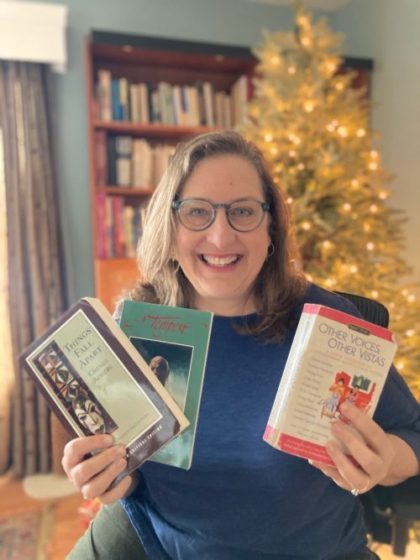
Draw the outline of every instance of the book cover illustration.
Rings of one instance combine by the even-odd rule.
[[[162,387],[147,364],[133,348],[131,344],[102,303],[94,298],[84,298],[77,303],[41,336],[31,344],[21,357],[23,365],[46,399],[53,410],[72,434],[80,437],[100,433],[111,433],[116,443],[126,446],[128,464],[127,469],[119,478],[135,469],[151,455],[187,427],[189,423],[168,392]]]
[[[190,422],[190,426],[182,434],[156,453],[150,459],[166,464],[186,469],[191,467],[197,423],[213,317],[212,313],[189,309],[127,300],[124,303],[120,323],[121,328],[128,336],[134,346],[147,362],[160,381],[170,393]]]
[[[263,439],[273,447],[300,457],[332,464],[324,445],[332,438],[330,424],[338,419],[345,420],[339,413],[340,405],[346,400],[353,403],[367,414],[373,415],[396,350],[396,343],[391,331],[349,314],[317,304],[305,304],[296,332],[268,421]]]

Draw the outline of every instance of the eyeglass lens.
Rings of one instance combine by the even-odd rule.
[[[264,214],[264,210],[260,202],[255,200],[243,200],[234,202],[230,204],[213,204],[206,200],[188,199],[181,202],[178,208],[178,215],[181,222],[185,227],[194,230],[201,230],[210,226],[215,219],[216,215],[217,209],[223,207],[230,225],[235,229],[239,231],[249,231],[257,227],[261,223]]]

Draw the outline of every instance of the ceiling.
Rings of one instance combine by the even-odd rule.
[[[327,11],[335,11],[339,9],[348,4],[350,0],[305,0],[304,4],[307,8],[312,9],[317,9]],[[245,1],[263,4],[268,4],[280,6],[285,6],[293,4],[293,0],[247,0]]]

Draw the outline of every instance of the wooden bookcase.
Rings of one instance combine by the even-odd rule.
[[[130,84],[146,83],[152,89],[162,82],[175,86],[186,87],[205,82],[210,83],[215,92],[229,92],[242,77],[246,77],[248,98],[251,90],[249,86],[257,62],[250,49],[243,47],[163,39],[142,36],[93,31],[86,42],[86,82],[88,117],[89,161],[92,235],[95,293],[111,311],[122,291],[132,286],[139,275],[132,250],[129,258],[123,254],[107,253],[104,248],[110,226],[110,216],[115,215],[114,205],[120,204],[133,212],[137,206],[146,204],[153,191],[153,184],[138,184],[127,186],[118,186],[109,182],[108,166],[109,146],[111,138],[121,136],[137,139],[145,139],[152,147],[159,143],[175,145],[179,141],[216,128],[203,125],[178,125],[155,122],[141,124],[130,120],[104,119],[98,98],[98,73],[108,73],[116,81],[126,78]],[[372,65],[370,61],[352,59],[344,65],[358,71],[358,85],[368,83]],[[117,236],[121,247],[123,232],[120,224]]]

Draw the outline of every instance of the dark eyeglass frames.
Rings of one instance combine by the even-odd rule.
[[[270,207],[269,203],[263,202],[253,199],[245,199],[237,200],[231,203],[213,203],[205,199],[194,198],[180,199],[172,201],[172,208],[176,212],[179,222],[185,227],[193,231],[201,231],[206,229],[212,225],[216,218],[218,208],[224,208],[228,224],[235,230],[241,232],[248,232],[257,228],[261,223],[265,213],[269,211]]]

